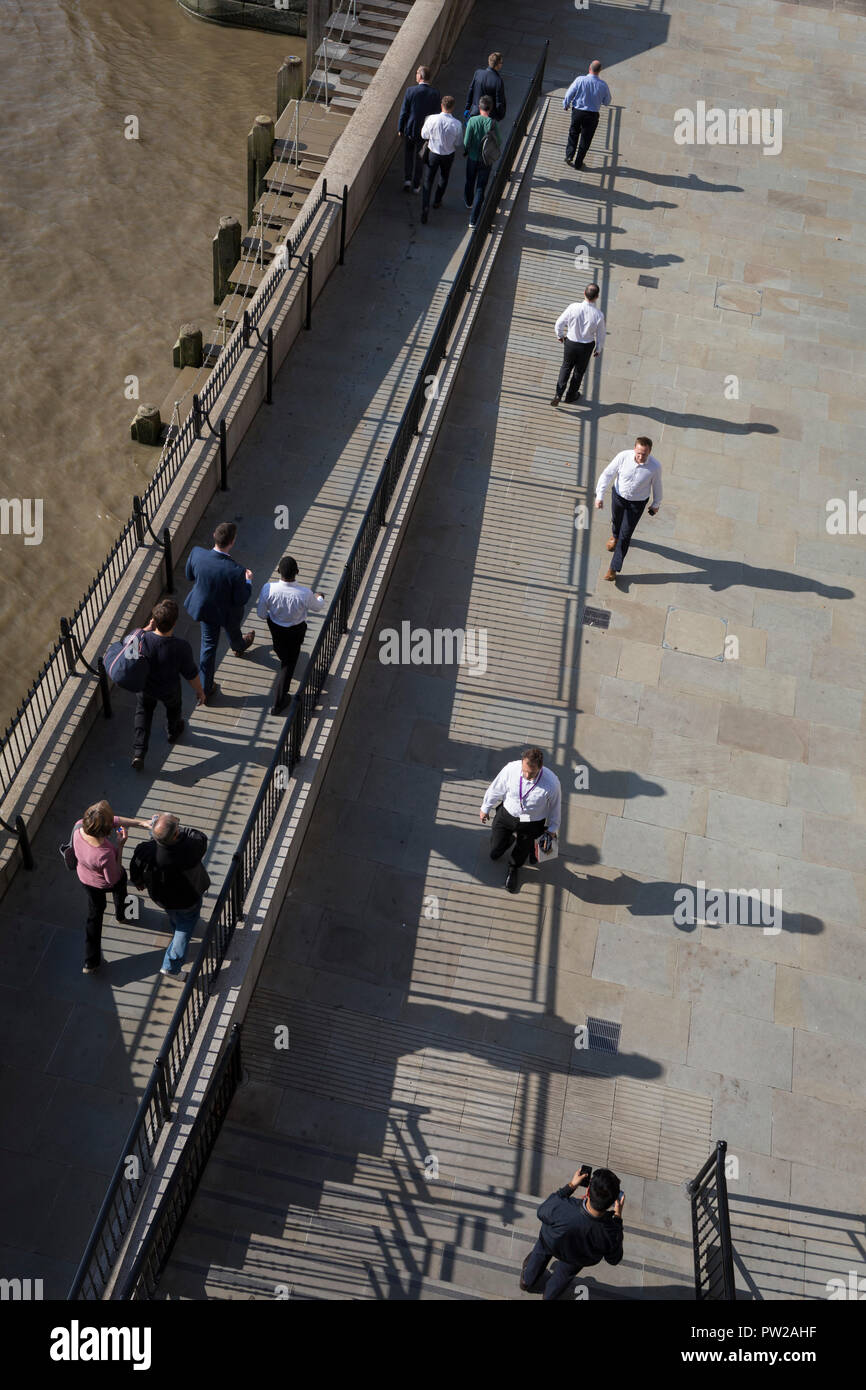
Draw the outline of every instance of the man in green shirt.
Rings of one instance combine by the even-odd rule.
[[[492,130],[497,140],[502,144],[498,127],[492,116],[493,103],[489,96],[483,96],[479,103],[479,114],[468,120],[464,135],[464,147],[467,157],[466,180],[464,195],[465,206],[471,210],[469,228],[475,227],[483,200],[486,186],[492,166],[485,164],[482,157],[482,148],[486,135]]]

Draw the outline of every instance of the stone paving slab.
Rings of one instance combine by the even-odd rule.
[[[314,824],[319,846],[338,839],[331,884],[302,858],[249,1017],[258,1019],[266,989],[288,1010],[315,1005],[339,1039],[346,1009],[365,1015],[360,1070],[375,1069],[377,1107],[338,1105],[282,1079],[241,1089],[162,1289],[185,1296],[269,1296],[254,1274],[265,1252],[292,1284],[292,1297],[515,1298],[520,1251],[534,1232],[533,1206],[578,1162],[627,1158],[626,1260],[594,1272],[590,1297],[689,1297],[690,1222],[674,1164],[709,1136],[726,1138],[739,1167],[729,1186],[740,1296],[775,1300],[823,1297],[831,1274],[862,1264],[864,1107],[860,1039],[866,882],[857,851],[866,812],[866,731],[861,723],[866,590],[858,539],[826,532],[826,501],[859,486],[863,195],[853,105],[865,45],[860,18],[842,9],[757,3],[715,6],[676,0],[662,12],[625,4],[519,13],[511,2],[476,6],[457,51],[484,50],[493,31],[509,63],[534,34],[551,35],[549,87],[559,93],[597,50],[615,95],[580,176],[562,163],[566,117],[553,101],[531,185],[510,223],[386,604],[390,622],[487,627],[488,671],[437,673],[446,694],[404,667],[387,680],[367,661]],[[526,742],[540,742],[564,785],[561,858],[507,897],[476,829],[483,784]],[[641,522],[618,586],[604,583],[606,518],[577,531],[569,519],[602,467],[638,433],[649,433],[666,474],[661,513]],[[573,263],[578,240],[599,283],[611,337],[578,407],[548,407],[560,361],[551,323],[587,280]],[[700,99],[722,103],[783,108],[783,149],[771,158],[754,146],[678,146],[671,137],[674,110]],[[742,921],[675,921],[674,894],[698,886],[782,891],[780,930]],[[570,1039],[589,1014],[623,1026],[617,1053],[580,1052]],[[448,1212],[463,1219],[450,1265],[441,1262],[443,1202],[424,1172],[432,1155],[448,1179]],[[415,950],[398,949],[375,985],[368,919],[392,942],[398,917]],[[409,841],[398,857],[381,762],[398,767]],[[250,1164],[249,1192],[276,1205],[260,1235],[228,1161]],[[357,825],[349,847],[340,807],[369,797],[382,845]],[[607,631],[581,627],[584,604],[611,611]],[[815,100],[830,72],[846,100]],[[280,1163],[262,1159],[263,1144],[285,1145]],[[382,1206],[398,1177],[405,1206]]]

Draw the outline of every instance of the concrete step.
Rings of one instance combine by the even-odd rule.
[[[360,13],[359,17],[362,23],[392,33],[395,37],[402,26],[404,16],[396,16],[379,11],[375,11],[366,7]]]
[[[363,0],[362,13],[370,11],[384,15],[398,17],[401,24],[412,8],[411,4],[402,2],[402,0]]]
[[[354,72],[367,74],[370,79],[378,70],[381,64],[381,58],[358,52],[353,47],[347,50],[347,54],[341,63],[340,69],[341,73]]]
[[[371,16],[369,22],[365,24],[358,22],[344,25],[335,21],[342,20],[342,16],[334,16],[325,27],[330,29],[335,36],[343,36],[344,41],[371,43],[375,43],[382,46],[386,52],[398,30],[391,27],[383,27],[376,23],[376,16]]]
[[[228,286],[229,290],[251,298],[261,283],[268,270],[268,265],[262,267],[257,260],[246,259],[242,258],[233,269],[228,278]]]
[[[342,94],[334,97],[330,104],[330,110],[349,116],[355,111],[360,103],[360,97],[351,97]]]
[[[285,229],[290,226],[296,219],[306,199],[306,193],[297,193],[286,195],[282,195],[274,193],[265,193],[256,205],[256,213],[261,207],[265,228]]]

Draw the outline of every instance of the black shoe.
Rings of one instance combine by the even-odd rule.
[[[518,869],[513,866],[510,867],[506,878],[505,885],[506,890],[515,894],[518,890]]]
[[[441,205],[441,199],[437,199],[432,202],[432,207],[437,210]]]
[[[572,167],[578,170],[582,170],[584,166],[582,162],[578,163],[575,162]]]
[[[422,211],[421,215],[420,220],[422,224],[426,224],[428,220],[428,215],[427,211]]]
[[[551,399],[550,404],[553,407],[558,407],[560,403],[562,398],[557,394]]]
[[[421,185],[419,184],[417,185],[413,185],[411,190],[413,193],[417,193],[421,191]]]
[[[214,684],[211,689],[207,694],[205,698],[205,706],[211,706],[217,702],[221,689],[218,684]]]
[[[565,163],[571,167],[574,167],[572,163],[572,160],[565,156]]]
[[[132,757],[131,764],[132,768],[138,772],[142,771],[144,766],[144,759],[143,755],[136,754]]]
[[[243,644],[241,649],[232,649],[235,656],[243,657],[248,649],[252,646],[255,639],[255,635],[253,630],[243,634]]]
[[[522,1291],[531,1291],[538,1283],[530,1285],[526,1283],[524,1278],[527,1264],[528,1264],[531,1257],[527,1255],[522,1264],[521,1269],[521,1277],[519,1282],[519,1286]]]
[[[464,195],[464,204],[467,209],[471,210],[473,205],[472,201],[467,201]]]
[[[185,721],[182,720],[174,733],[168,736],[168,742],[172,744],[176,743],[181,737],[185,729]]]
[[[570,404],[575,403],[580,397],[580,391],[567,393],[563,398],[566,404]]]
[[[94,965],[89,964],[85,964],[81,973],[87,974],[91,974],[95,973],[99,970],[100,966],[104,964],[104,957],[100,956],[99,963]]]

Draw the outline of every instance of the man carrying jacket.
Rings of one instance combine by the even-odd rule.
[[[416,85],[406,89],[398,121],[398,133],[404,138],[404,190],[420,191],[422,168],[420,160],[420,153],[423,142],[421,132],[426,118],[440,109],[441,99],[439,90],[429,85],[430,69],[421,65],[416,72]]]
[[[135,848],[128,877],[139,892],[145,889],[154,903],[165,910],[174,933],[173,939],[166,950],[160,974],[175,979],[182,978],[181,969],[190,938],[198,923],[204,894],[211,884],[202,862],[208,846],[207,836],[199,830],[181,827],[176,815],[162,813],[154,817],[151,826],[152,839],[141,843]]]
[[[544,1288],[544,1300],[557,1299],[581,1268],[598,1264],[602,1259],[611,1265],[617,1265],[623,1258],[623,1237],[622,1214],[625,1198],[620,1192],[619,1179],[610,1169],[595,1169],[590,1176],[587,1168],[581,1168],[568,1183],[546,1199],[536,1211],[542,1223],[538,1240],[523,1264],[520,1288],[528,1292],[535,1286],[552,1256],[560,1262]],[[575,1190],[581,1186],[588,1187],[587,1195],[582,1198],[575,1197]]]
[[[187,559],[186,576],[195,585],[184,601],[184,605],[191,617],[201,623],[200,674],[206,701],[213,694],[215,659],[221,627],[227,630],[232,651],[242,657],[254,641],[254,632],[242,633],[240,625],[244,607],[251,594],[252,570],[244,570],[230,555],[237,535],[237,525],[231,521],[218,524],[213,534],[214,544],[212,551],[195,546]]]

